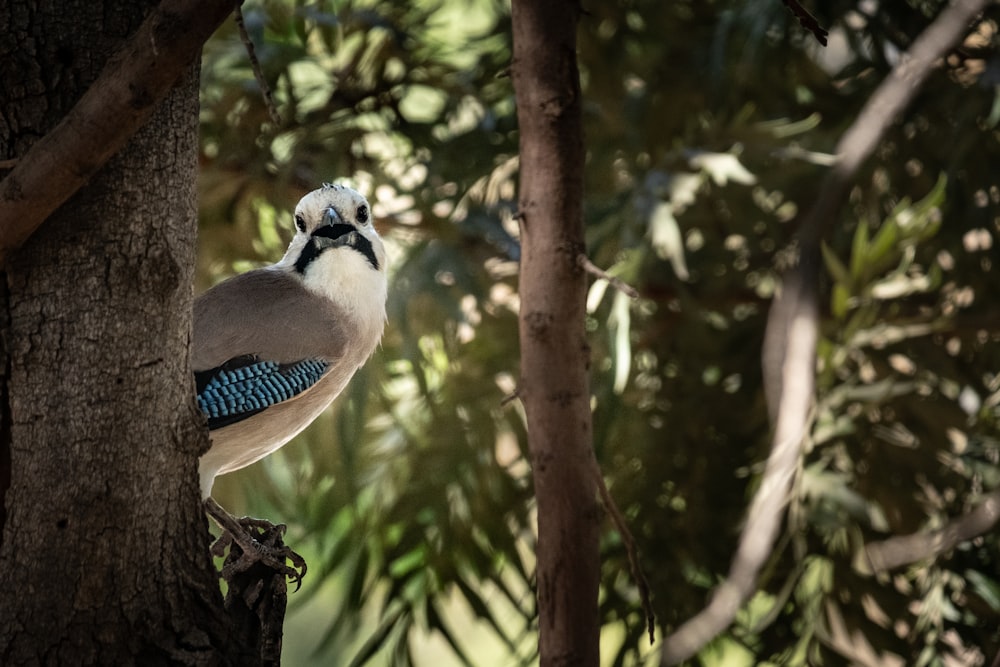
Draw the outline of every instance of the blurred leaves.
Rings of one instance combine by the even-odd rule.
[[[206,45],[202,72],[200,286],[280,256],[292,232],[290,212],[299,197],[322,181],[348,179],[369,196],[392,260],[389,323],[382,346],[333,407],[297,440],[252,468],[217,481],[226,504],[289,523],[288,541],[309,558],[310,576],[292,601],[285,664],[534,664],[533,495],[523,421],[517,395],[517,141],[507,4],[488,0],[424,0],[413,2],[263,0],[245,5],[246,21],[285,123],[273,126],[231,25]],[[640,2],[588,5],[578,37],[588,152],[585,210],[589,258],[641,292],[633,301],[598,279],[588,294],[595,448],[612,494],[632,526],[663,633],[697,612],[727,566],[769,442],[758,358],[770,300],[796,250],[789,246],[800,210],[807,210],[840,135],[891,65],[940,8],[941,1],[863,4],[838,0],[809,7],[831,36],[822,50],[777,1]],[[1000,364],[996,238],[1000,228],[995,81],[997,7],[992,8],[972,39],[931,76],[916,104],[891,129],[848,197],[843,218],[824,246],[823,319],[814,423],[783,534],[754,596],[734,626],[698,657],[704,665],[983,662],[1000,646],[997,535],[984,535],[939,558],[873,578],[853,567],[865,542],[943,526],[1000,485]],[[601,611],[607,665],[654,663],[622,542],[609,525],[603,543]]]

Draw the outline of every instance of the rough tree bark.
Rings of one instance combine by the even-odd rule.
[[[126,147],[18,249],[9,253],[0,284],[0,492],[5,511],[0,532],[0,664],[252,664],[229,639],[200,503],[196,470],[197,454],[208,443],[198,430],[188,358],[194,251],[198,97],[196,69],[192,67]],[[0,160],[20,157],[59,122],[98,75],[110,55],[140,23],[150,3],[106,2],[0,3]]]
[[[599,659],[599,620],[597,602],[599,574],[598,544],[600,512],[594,482],[589,380],[589,350],[584,330],[586,277],[576,258],[585,251],[582,207],[584,152],[581,123],[581,94],[576,59],[576,30],[580,7],[573,1],[536,2],[515,0],[512,4],[513,34],[512,77],[517,100],[520,137],[520,175],[519,210],[521,245],[519,334],[521,342],[520,398],[525,406],[538,512],[537,575],[541,665],[597,666]]]

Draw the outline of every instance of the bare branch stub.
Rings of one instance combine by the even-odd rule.
[[[588,273],[600,279],[607,280],[610,285],[630,298],[635,299],[640,296],[639,292],[633,287],[621,279],[610,275],[605,271],[593,263],[585,254],[582,253],[577,255],[577,264]]]

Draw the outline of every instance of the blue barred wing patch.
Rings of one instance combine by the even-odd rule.
[[[271,406],[288,400],[310,388],[323,376],[329,366],[328,362],[318,359],[308,359],[284,365],[273,361],[263,361],[251,356],[235,358],[217,368],[196,373],[197,397],[198,406],[207,417],[209,429],[216,429],[245,419]]]

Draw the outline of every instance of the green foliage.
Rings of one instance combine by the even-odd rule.
[[[293,597],[285,664],[532,664],[534,656],[533,505],[523,415],[514,395],[517,383],[517,141],[507,4],[481,0],[402,3],[265,1],[245,6],[246,20],[284,122],[270,121],[235,30],[226,28],[207,46],[203,65],[201,285],[280,255],[291,232],[290,212],[297,198],[320,182],[347,177],[369,195],[392,258],[389,324],[382,346],[328,415],[262,464],[219,480],[217,494],[290,526],[289,540],[311,563],[304,590]],[[661,634],[695,614],[726,570],[769,442],[759,357],[766,317],[800,212],[809,207],[838,138],[889,68],[893,49],[905,49],[942,3],[880,3],[876,16],[864,16],[853,2],[823,3],[816,13],[835,39],[822,51],[777,1],[639,2],[588,5],[579,44],[588,154],[585,210],[590,257],[642,293],[634,302],[597,280],[588,297],[588,336],[593,349],[594,445],[612,493],[631,525],[651,587]],[[865,542],[942,526],[1000,485],[1000,390],[995,249],[1000,203],[992,60],[996,37],[987,29],[978,53],[933,74],[913,108],[893,127],[851,192],[840,223],[825,244],[824,308],[815,419],[782,536],[755,595],[732,628],[699,655],[701,664],[843,664],[873,656],[905,664],[942,664],[951,656],[992,656],[1000,642],[997,538],[987,535],[888,575],[868,576],[855,564]],[[654,663],[621,539],[609,526],[602,543],[606,664]],[[438,642],[435,657],[423,660],[429,632]]]

